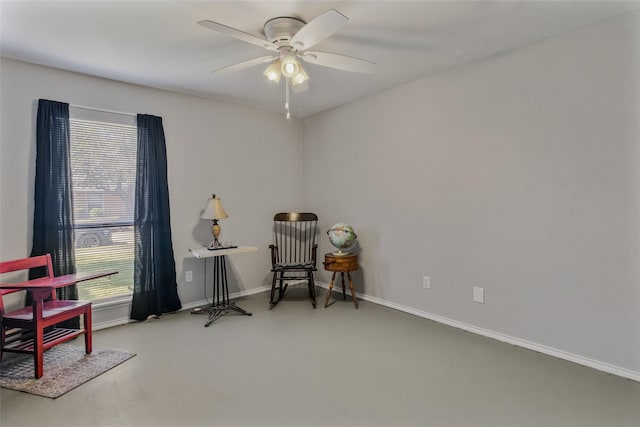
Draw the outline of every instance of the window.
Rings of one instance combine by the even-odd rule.
[[[133,289],[134,243],[133,223],[136,163],[137,129],[134,116],[125,114],[109,113],[76,107],[70,107],[70,143],[75,229],[76,271],[119,270],[118,274],[109,278],[80,282],[78,286],[79,299],[96,300],[130,294]]]

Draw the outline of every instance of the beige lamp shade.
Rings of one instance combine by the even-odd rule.
[[[209,199],[205,209],[200,218],[205,219],[215,220],[227,218],[228,216],[223,207],[220,199],[216,198],[215,194]]]

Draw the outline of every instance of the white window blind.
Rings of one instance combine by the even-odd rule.
[[[79,299],[95,300],[131,294],[133,287],[134,245],[133,223],[136,163],[137,129],[134,116],[70,107],[71,164],[74,206],[76,266],[78,271],[119,270],[118,274],[108,278],[78,283]]]

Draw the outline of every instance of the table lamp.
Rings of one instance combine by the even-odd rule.
[[[218,239],[221,231],[221,228],[218,223],[218,219],[223,219],[228,217],[227,213],[225,212],[220,199],[218,199],[214,193],[211,198],[209,198],[205,209],[201,216],[202,219],[208,219],[213,220],[211,231],[214,239],[210,246],[214,248],[218,248],[221,246]]]

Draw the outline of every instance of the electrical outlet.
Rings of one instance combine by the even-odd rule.
[[[191,282],[193,279],[192,275],[192,271],[186,271],[185,276],[186,283],[187,282]]]
[[[473,289],[473,301],[479,303],[484,304],[484,288],[474,286]]]
[[[426,276],[423,276],[423,288],[426,289],[430,289],[430,277]]]

